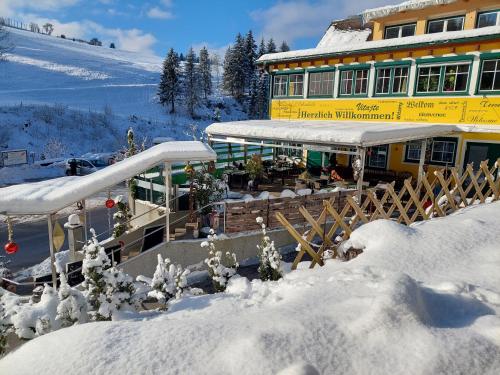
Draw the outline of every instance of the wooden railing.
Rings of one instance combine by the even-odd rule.
[[[298,212],[311,227],[301,234],[290,220],[281,212],[276,212],[276,218],[299,244],[300,249],[292,266],[293,270],[307,253],[311,259],[310,269],[317,264],[323,265],[323,254],[327,249],[334,257],[338,256],[338,248],[340,244],[349,238],[352,231],[361,225],[379,219],[393,220],[406,225],[410,225],[415,222],[445,216],[459,209],[472,205],[498,200],[500,196],[500,158],[494,165],[489,168],[488,161],[482,161],[476,171],[470,163],[461,174],[456,168],[437,171],[430,175],[423,175],[419,184],[410,178],[405,180],[402,189],[397,193],[394,188],[394,182],[375,189],[369,189],[364,192],[360,202],[350,196],[346,196],[346,202],[341,209],[330,200],[324,200],[322,210],[317,217],[304,206],[298,207]]]

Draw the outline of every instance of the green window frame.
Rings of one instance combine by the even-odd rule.
[[[288,83],[288,75],[278,74],[273,76],[273,88],[272,92],[273,94],[273,98],[276,97],[286,97],[287,95]]]
[[[452,57],[425,59],[421,59],[417,60],[417,64],[415,76],[414,96],[438,96],[469,95],[469,87],[471,75],[473,56],[454,56]],[[463,89],[458,89],[456,85],[460,85]]]
[[[430,159],[426,161],[428,164],[442,166],[451,165],[455,165],[458,148],[458,139],[455,137],[437,137],[432,139],[432,143],[430,146]],[[413,142],[407,142],[405,146],[405,154],[404,161],[408,163],[419,163],[420,159],[421,145],[421,141],[417,141]]]
[[[334,92],[335,74],[335,69],[317,69],[315,70],[310,70],[309,72],[307,90],[308,90],[307,97],[310,98],[329,98],[333,97]]]
[[[383,63],[379,64],[375,64],[375,79],[373,92],[373,96],[408,96],[409,82],[411,72],[410,71],[411,63],[400,64],[388,63]]]
[[[339,86],[339,97],[368,97],[368,90],[370,74],[370,64],[361,64],[357,66],[348,66],[339,68],[340,73]]]
[[[386,26],[384,30],[384,39],[389,39],[400,38],[410,36],[414,36],[416,33],[416,23],[405,23],[407,24],[402,24],[396,25]]]
[[[500,53],[489,53],[487,54],[482,54],[480,57],[480,62],[479,75],[477,81],[476,94],[492,95],[496,95],[500,94]],[[491,88],[484,88],[484,77],[485,73],[491,76]]]
[[[455,16],[452,16],[444,18],[433,19],[428,21],[426,31],[427,34],[444,32],[453,31],[459,31],[464,29],[465,15],[459,15]],[[442,24],[442,30],[432,30],[433,25],[439,25]],[[456,28],[453,21],[460,20],[460,28]],[[454,28],[451,30],[449,29]]]
[[[270,90],[272,94],[272,98],[302,98],[304,90],[304,71],[304,69],[293,71],[285,71],[275,72],[272,76],[272,89]]]
[[[293,73],[288,76],[288,87],[287,91],[289,97],[303,97],[304,85],[304,74],[302,73]]]
[[[379,145],[370,147],[366,155],[366,166],[370,168],[386,170],[388,161],[389,145]]]
[[[480,11],[477,15],[476,24],[476,28],[479,28],[491,26],[500,26],[500,9],[494,9],[496,10],[492,10],[481,12]],[[489,20],[489,25],[488,23]]]

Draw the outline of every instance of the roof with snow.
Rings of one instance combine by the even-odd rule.
[[[326,32],[318,44],[316,48],[325,48],[339,46],[347,46],[360,43],[366,42],[371,33],[370,29],[359,30],[349,29],[345,30],[339,29],[334,25],[331,25]]]
[[[215,123],[207,127],[206,132],[211,136],[221,136],[248,139],[267,140],[308,144],[313,144],[355,146],[369,146],[394,143],[447,135],[459,130],[456,126],[452,125],[412,123],[385,123],[363,122],[317,121],[259,120],[242,121]]]
[[[402,38],[386,39],[382,40],[353,42],[348,44],[340,45],[328,43],[326,46],[320,46],[315,48],[268,54],[261,56],[257,61],[261,63],[266,63],[283,60],[292,60],[318,56],[335,55],[343,55],[370,50],[371,51],[390,48],[396,49],[401,48],[408,49],[423,44],[445,43],[474,38],[495,39],[500,37],[500,26],[492,26],[483,28],[448,32],[429,34],[411,36]]]
[[[362,15],[364,22],[368,22],[374,19],[380,18],[388,16],[392,14],[406,11],[423,9],[431,6],[447,4],[452,3],[458,0],[410,0],[394,5],[390,5],[366,10],[362,12]]]
[[[198,141],[178,141],[174,142],[162,143],[119,162],[86,176],[70,177],[65,177],[38,182],[10,186],[0,189],[0,213],[13,215],[34,214],[45,214],[54,213],[76,202],[87,198],[96,193],[116,185],[139,174],[144,171],[164,162],[203,161],[216,160],[216,153],[207,145]]]

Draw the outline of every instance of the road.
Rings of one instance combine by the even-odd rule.
[[[19,246],[19,251],[11,255],[4,254],[6,260],[11,260],[7,267],[14,272],[32,266],[41,262],[45,259],[50,256],[48,234],[48,227],[46,219],[41,221],[14,224],[14,240]],[[108,230],[108,209],[103,207],[99,207],[87,211],[90,216],[90,226],[94,228],[98,234]],[[0,228],[0,244],[4,245],[7,241],[7,229],[5,225]],[[66,217],[59,219],[59,222],[62,226],[66,221]],[[67,249],[67,237],[62,249]],[[111,211],[111,228],[113,223]],[[65,231],[66,237],[68,233]]]

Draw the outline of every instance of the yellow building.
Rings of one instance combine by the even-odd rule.
[[[362,122],[449,124],[459,127],[460,131],[450,136],[428,139],[424,162],[432,169],[453,166],[461,168],[468,163],[488,159],[493,162],[500,157],[500,4],[498,0],[421,0],[368,10],[357,16],[332,23],[316,48],[263,55],[257,62],[270,74],[270,118],[275,119]],[[366,151],[366,168],[417,174],[422,142],[406,142],[372,147]],[[316,151],[308,151],[308,165],[328,164],[330,155]],[[348,164],[347,155],[336,159],[339,164]]]

